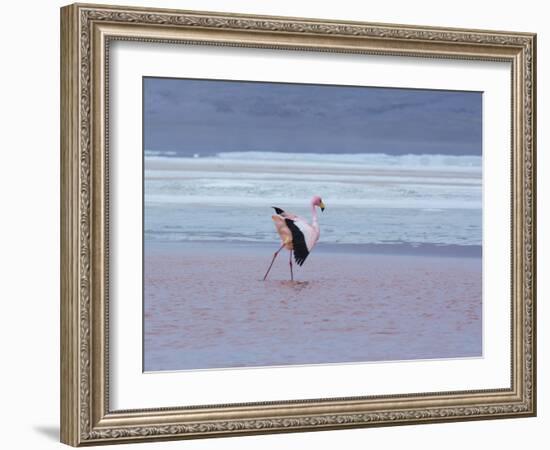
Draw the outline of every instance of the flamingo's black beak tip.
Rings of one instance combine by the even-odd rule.
[[[325,209],[325,208],[326,207],[322,207],[320,208],[323,213]]]

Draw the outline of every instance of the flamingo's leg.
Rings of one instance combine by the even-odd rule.
[[[284,243],[274,254],[271,263],[268,268],[266,273],[264,276],[263,281],[265,281],[271,269],[276,258],[281,250],[283,249],[284,245]]]
[[[291,281],[293,281],[293,270],[292,255],[292,251],[293,250],[289,251],[289,263],[290,267]]]

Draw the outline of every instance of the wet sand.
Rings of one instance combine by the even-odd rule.
[[[262,278],[277,245],[216,243],[153,243],[146,240],[144,252],[144,371],[248,367],[467,357],[480,357],[482,349],[481,257],[478,250],[463,256],[450,256],[448,249],[387,252],[379,254],[369,247],[316,247],[302,268],[295,266],[295,282],[289,281],[288,252],[282,252],[265,283]]]

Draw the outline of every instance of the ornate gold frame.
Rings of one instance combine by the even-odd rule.
[[[535,69],[536,35],[527,33],[441,28],[199,12],[76,4],[61,8],[61,441],[74,446],[167,439],[224,436],[464,420],[532,416],[536,414],[535,264],[536,260],[535,161]],[[318,51],[504,61],[511,62],[512,70],[512,310],[512,383],[509,389],[296,401],[147,410],[110,411],[108,390],[108,241],[106,232],[108,225],[108,116],[107,103],[109,43],[113,40],[133,40]]]

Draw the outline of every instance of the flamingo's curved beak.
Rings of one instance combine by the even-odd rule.
[[[322,212],[323,210],[324,212],[325,206],[325,204],[321,201],[319,205],[319,206]]]

